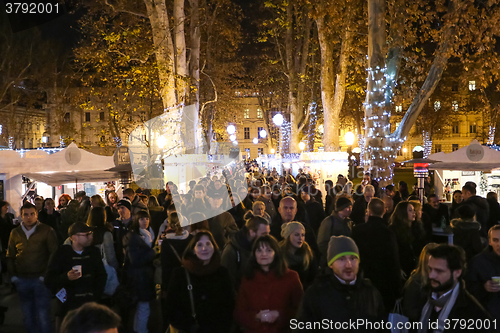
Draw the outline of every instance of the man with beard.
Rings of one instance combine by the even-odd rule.
[[[420,321],[423,325],[418,331],[418,333],[434,332],[453,332],[457,331],[457,327],[453,330],[453,323],[461,320],[466,322],[470,319],[474,321],[480,320],[484,323],[487,319],[491,320],[489,315],[473,296],[468,293],[462,280],[462,274],[465,267],[465,254],[463,250],[457,246],[445,244],[442,244],[437,247],[429,251],[428,270],[428,280],[427,287],[431,292],[426,303],[422,309]],[[474,325],[469,329],[477,332],[486,332],[495,331]]]
[[[328,246],[328,266],[333,274],[330,273],[319,277],[305,292],[298,314],[298,319],[295,323],[301,323],[294,326],[294,319],[290,322],[290,326],[296,332],[318,332],[319,330],[308,329],[306,324],[328,320],[331,329],[323,329],[322,332],[335,332],[335,323],[340,324],[361,319],[367,320],[371,322],[379,322],[384,319],[385,310],[381,295],[368,279],[364,279],[359,270],[360,261],[358,248],[351,238],[343,236],[332,236]],[[366,328],[361,330],[365,332],[377,331]]]

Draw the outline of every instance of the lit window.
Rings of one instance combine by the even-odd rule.
[[[453,111],[457,111],[459,110],[459,106],[457,101],[453,101],[452,104],[452,109]]]
[[[469,125],[470,129],[469,127],[470,131],[469,132],[474,134],[478,132],[477,131],[476,123],[474,123]]]
[[[469,81],[469,89],[470,91],[474,91],[476,88],[476,86],[475,81]]]
[[[402,112],[402,105],[397,105],[396,108],[396,112]]]
[[[250,111],[249,109],[245,109],[244,112],[244,119],[249,119],[250,117]]]
[[[435,101],[434,103],[434,107],[435,111],[437,111],[441,108],[441,104],[440,101]]]
[[[263,113],[261,109],[257,109],[257,118],[263,118]]]

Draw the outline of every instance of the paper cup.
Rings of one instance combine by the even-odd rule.
[[[500,276],[494,276],[496,277],[492,277],[492,279],[496,284],[500,284]]]
[[[81,265],[77,265],[72,267],[73,269],[74,270],[78,272],[80,277],[82,276],[82,267]]]

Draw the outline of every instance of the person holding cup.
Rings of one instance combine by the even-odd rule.
[[[48,266],[45,284],[57,298],[56,323],[57,327],[68,311],[75,309],[88,302],[98,302],[103,294],[107,276],[101,257],[100,250],[92,245],[93,237],[93,229],[84,223],[78,222],[69,227],[70,244],[65,244],[59,247],[53,256]]]
[[[288,332],[290,320],[295,316],[303,294],[303,288],[297,272],[288,269],[281,250],[277,241],[273,236],[265,235],[255,239],[252,249],[252,253],[246,266],[243,279],[239,290],[235,312],[235,318],[238,324],[243,327],[245,333],[269,332],[273,333]]]
[[[489,229],[488,234],[489,245],[484,251],[473,258],[470,264],[470,268],[466,278],[466,286],[468,290],[494,318],[500,321],[500,225],[498,224]]]

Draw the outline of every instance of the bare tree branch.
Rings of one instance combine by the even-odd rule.
[[[146,15],[123,9],[117,9],[111,4],[110,4],[108,0],[105,0],[105,3],[109,6],[111,7],[114,12],[119,12],[131,14],[136,16],[149,19],[150,18]]]

